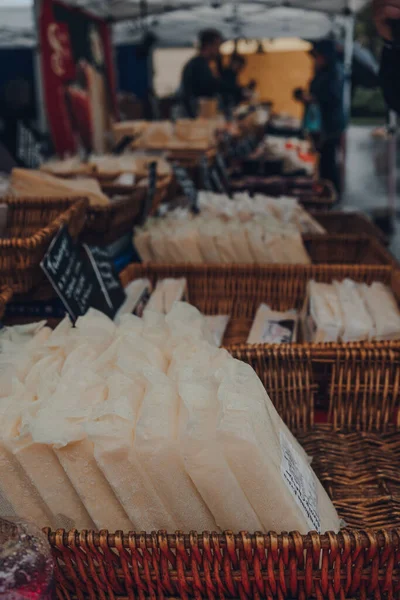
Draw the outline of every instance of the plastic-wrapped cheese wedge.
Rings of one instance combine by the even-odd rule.
[[[221,414],[217,433],[221,438],[226,459],[250,501],[263,526],[266,531],[297,530],[304,534],[311,529],[319,531],[333,530],[338,531],[340,527],[337,513],[309,465],[303,450],[280,419],[272,418],[268,408],[271,402],[262,385],[251,367],[239,361],[231,361],[220,369],[218,376],[221,382],[218,392],[221,409]]]
[[[7,420],[3,432],[3,442],[16,459],[40,495],[57,527],[89,527],[93,525],[75,491],[70,483],[52,450],[40,440],[33,440],[29,425],[38,409],[39,401],[35,402],[25,387],[20,397],[14,397],[14,407],[7,412]]]
[[[174,302],[177,302],[187,300],[187,283],[185,278],[176,279],[172,278],[168,278],[158,281],[155,289],[151,296],[147,306],[147,310],[158,312],[162,314],[168,314],[172,309]]]
[[[182,403],[180,412],[179,435],[180,446],[186,470],[212,513],[218,527],[225,529],[256,531],[260,529],[260,523],[245,495],[234,476],[223,455],[223,451],[216,433],[219,410],[217,395],[218,383],[215,378],[210,377],[215,369],[223,365],[230,357],[226,351],[217,349],[206,342],[193,344],[187,343],[177,349],[174,353],[168,375],[177,382]]]
[[[179,523],[181,528],[185,530],[196,529],[200,531],[216,529],[214,519],[186,472],[178,443],[178,422],[180,401],[176,386],[170,379],[161,373],[154,372],[149,375],[148,382],[136,429],[134,448],[143,468],[151,479],[161,500],[174,520]]]
[[[337,292],[343,317],[343,322],[344,328],[342,336],[342,340],[345,342],[368,340],[374,328],[374,324],[363,300],[356,283],[348,278],[340,282],[335,281],[333,284]]]
[[[16,405],[18,394],[17,389],[21,389],[21,384],[15,381],[13,393],[8,398],[4,397],[0,399],[0,469],[1,473],[0,482],[0,516],[4,517],[11,516],[15,516],[38,523],[47,524],[54,527],[55,523],[50,512],[39,495],[36,489],[13,454],[8,450],[4,444],[3,438],[6,433],[6,423],[13,425],[10,421],[10,412],[15,414]]]
[[[216,431],[219,409],[217,398],[218,383],[208,378],[200,378],[196,380],[191,377],[188,381],[180,381],[179,386],[179,392],[183,403],[180,418],[180,444],[186,470],[209,508],[219,528],[223,530],[240,530],[257,531],[261,530],[261,525],[252,507],[225,459],[222,448],[217,436]]]
[[[400,339],[400,313],[395,299],[390,289],[382,283],[375,282],[368,286],[364,284],[359,285],[360,292],[375,325],[373,338],[379,341],[392,340],[396,340]]]
[[[94,454],[97,464],[104,474],[133,524],[136,531],[144,530],[148,531],[164,529],[171,531],[176,530],[178,526],[168,513],[157,494],[155,487],[142,467],[133,448],[134,430],[144,394],[144,387],[138,379],[132,379],[117,373],[108,378],[108,400],[94,411],[90,420],[86,423],[85,428],[94,446]]]
[[[307,296],[303,313],[304,336],[307,341],[318,343],[325,342],[337,342],[342,335],[343,329],[343,319],[338,295],[336,290],[333,285],[313,281],[309,281],[307,288]]]

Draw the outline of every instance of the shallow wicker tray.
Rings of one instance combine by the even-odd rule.
[[[370,218],[361,212],[326,211],[312,211],[311,214],[326,230],[330,234],[361,234],[376,238],[381,244],[388,245],[389,241],[387,237],[380,228],[376,226]]]
[[[88,203],[85,199],[69,198],[56,200],[45,198],[37,199],[31,198],[9,198],[2,198],[1,202],[7,204],[7,226],[0,239],[0,284],[10,285],[15,293],[26,293],[46,278],[40,267],[40,263],[46,252],[50,243],[62,225],[67,223],[70,234],[75,238],[80,234],[85,222]]]
[[[281,176],[269,177],[261,177],[254,176],[250,177],[245,177],[237,181],[233,180],[232,187],[234,191],[248,191],[252,193],[260,193],[273,196],[279,196],[284,195],[296,197],[303,206],[310,210],[328,210],[333,207],[337,199],[335,191],[331,183],[325,180],[315,180],[311,178],[301,177],[285,177]]]
[[[162,532],[81,532],[47,531],[56,562],[57,597],[61,600],[83,599],[152,598],[212,599],[219,598],[263,599],[354,598],[371,599],[396,597],[400,583],[399,559],[400,543],[400,479],[398,475],[400,443],[398,430],[383,424],[373,428],[355,428],[359,417],[355,411],[351,427],[339,431],[331,426],[304,424],[294,432],[307,451],[313,458],[313,467],[337,508],[340,516],[346,520],[348,526],[337,534],[259,533]],[[269,376],[273,388],[285,390],[289,404],[298,405],[300,392],[303,411],[312,415],[314,386],[307,374],[307,364],[302,374],[290,368],[286,359],[277,357],[274,371]],[[387,358],[383,354],[380,360],[385,364]]]

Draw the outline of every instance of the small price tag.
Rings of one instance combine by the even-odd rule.
[[[152,209],[153,204],[156,191],[157,181],[157,162],[153,160],[148,167],[149,171],[149,175],[148,177],[149,181],[149,185],[144,205],[142,217],[142,222],[146,221]]]
[[[110,313],[113,318],[126,299],[126,295],[123,287],[116,272],[113,261],[106,249],[94,246],[88,246],[84,244],[83,247],[88,257],[98,280],[103,294],[110,309]]]
[[[202,156],[200,165],[201,169],[202,183],[202,189],[209,192],[213,191],[213,186],[211,181],[209,165],[207,156]]]
[[[186,169],[174,163],[173,169],[175,176],[184,194],[188,200],[190,207],[192,211],[197,213],[199,211],[198,206],[198,192],[194,183],[187,173]]]
[[[215,158],[216,166],[218,170],[224,187],[228,194],[229,196],[230,194],[230,188],[231,188],[229,175],[227,169],[224,158],[223,157],[220,153],[217,153]]]

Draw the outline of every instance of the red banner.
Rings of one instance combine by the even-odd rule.
[[[65,4],[57,0],[40,0],[39,29],[41,52],[42,81],[48,121],[57,154],[62,156],[75,153],[81,148],[88,152],[103,153],[107,148],[108,134],[117,115],[115,84],[110,33],[107,23],[83,10]]]

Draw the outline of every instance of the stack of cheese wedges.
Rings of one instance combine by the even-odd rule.
[[[308,457],[277,414],[262,384],[250,366],[234,359],[226,352],[213,345],[203,317],[193,306],[177,302],[167,316],[146,310],[143,319],[129,315],[122,317],[119,327],[100,313],[92,310],[77,321],[75,329],[66,318],[53,332],[43,324],[6,329],[1,335],[0,372],[0,514],[17,514],[45,526],[87,528],[107,528],[111,530],[217,530],[281,531],[338,530],[340,525],[335,509],[310,467]]]
[[[25,198],[54,198],[87,197],[91,206],[102,205],[108,205],[110,201],[108,197],[102,192],[99,183],[93,178],[65,179],[35,170],[14,168],[10,180],[10,191],[12,195]]]

